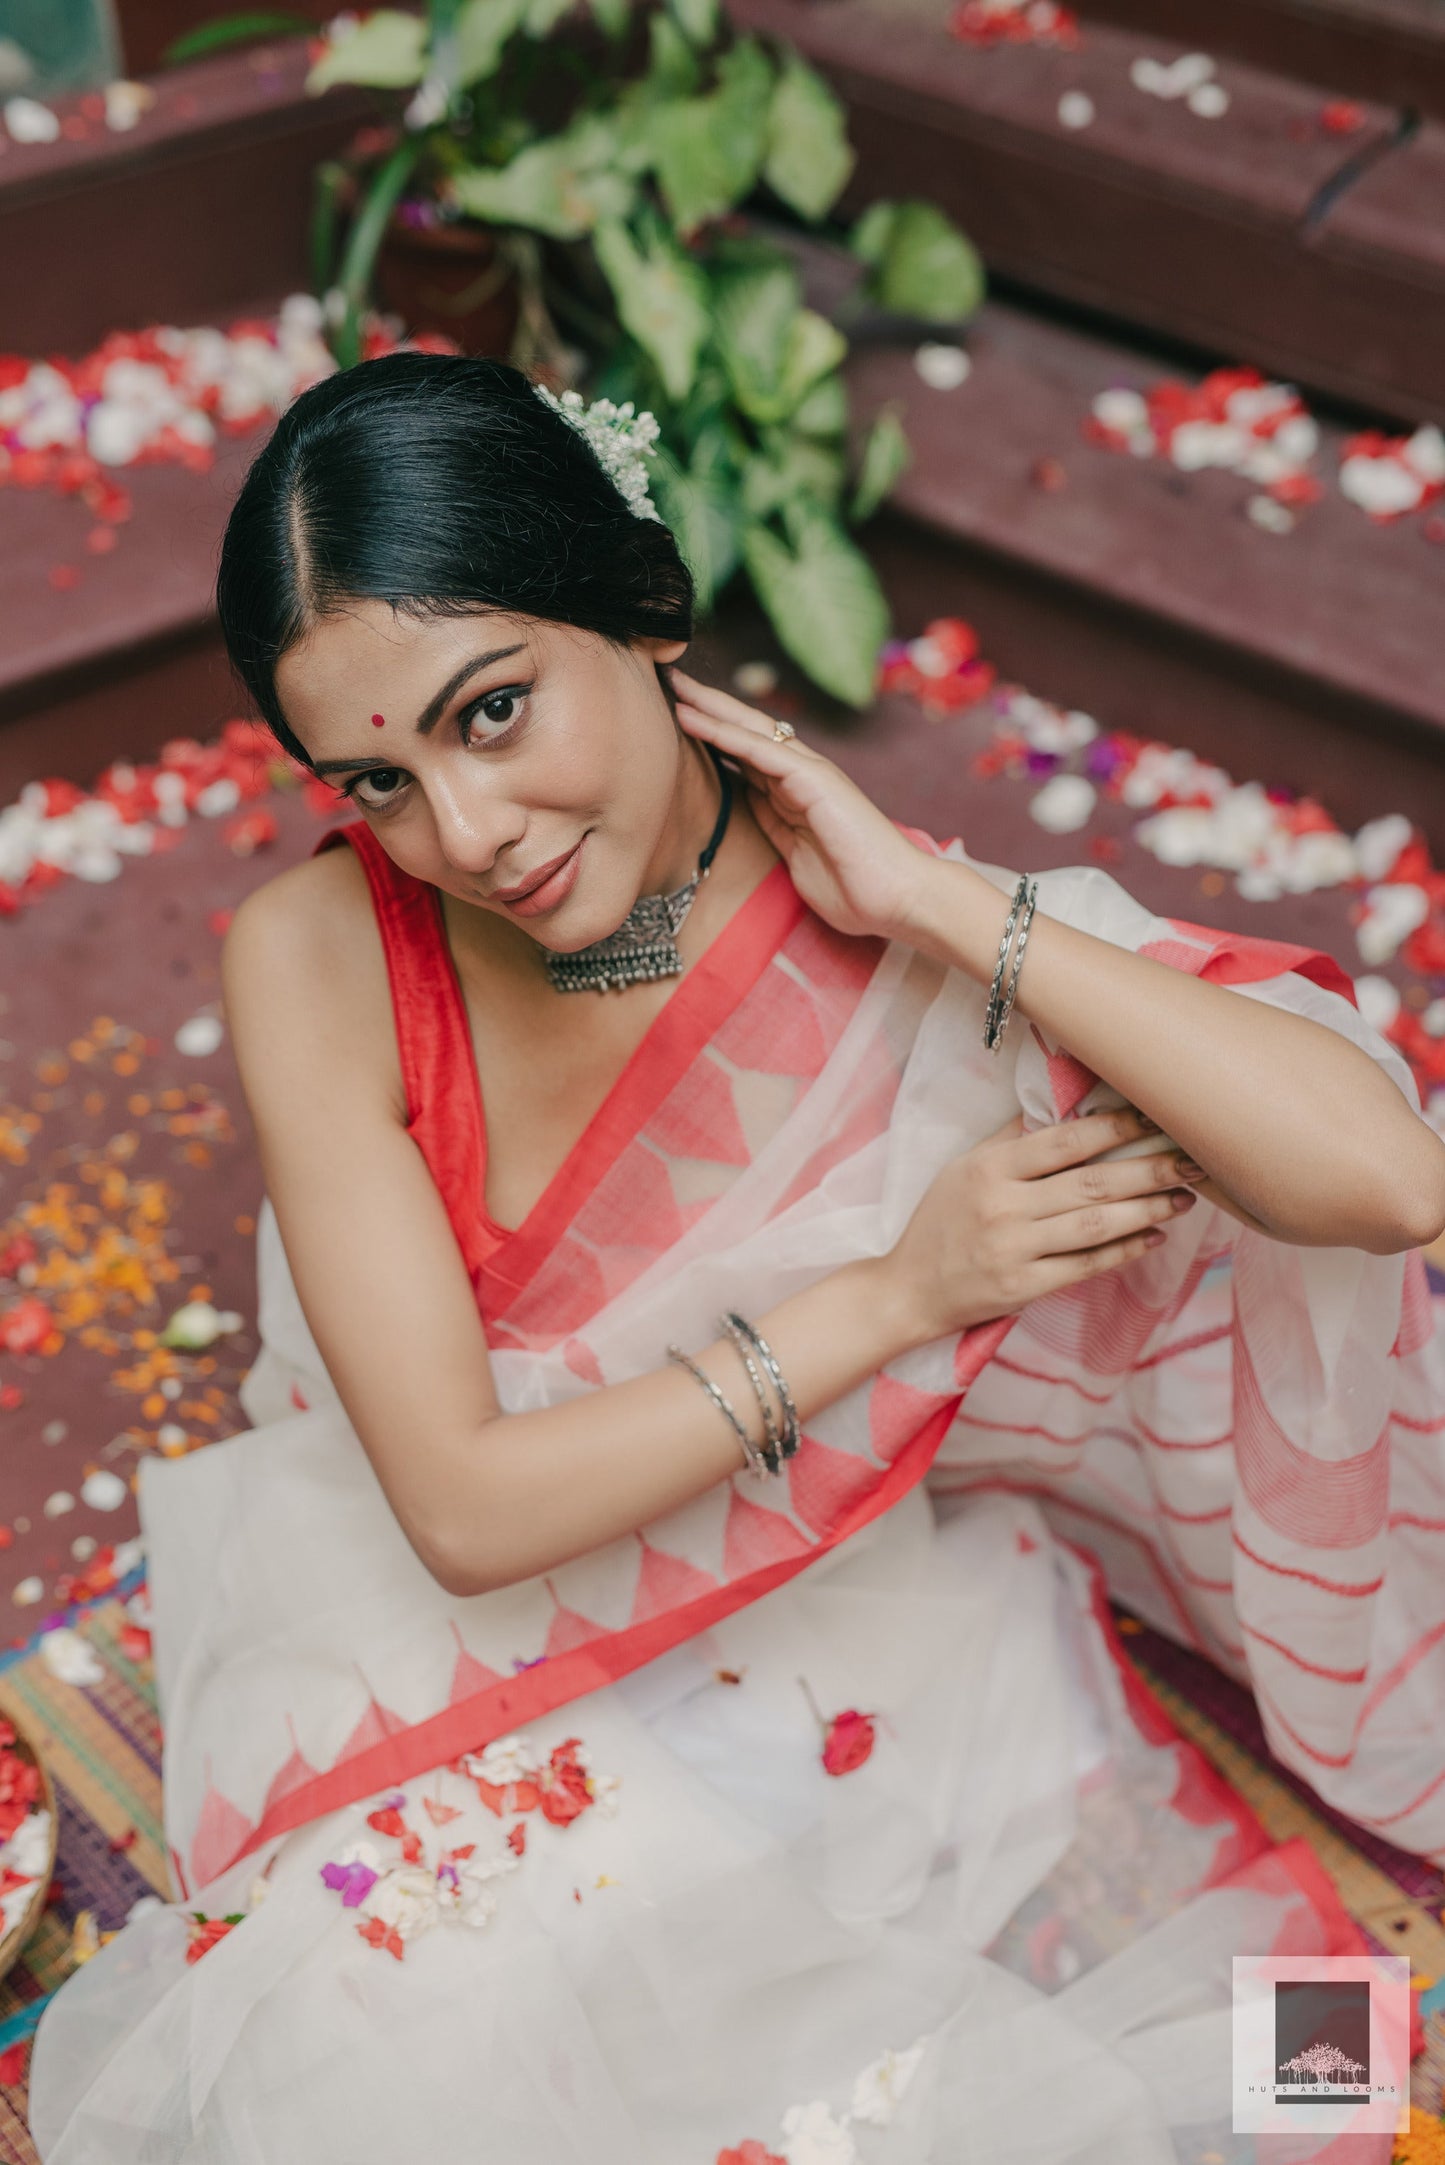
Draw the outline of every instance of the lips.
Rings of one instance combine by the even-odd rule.
[[[524,881],[511,888],[495,890],[487,899],[494,902],[511,903],[524,899],[536,891],[574,855],[581,842],[572,849],[563,853],[537,870]]]

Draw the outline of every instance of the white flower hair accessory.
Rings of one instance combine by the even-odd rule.
[[[645,459],[652,456],[661,428],[652,412],[637,413],[631,400],[619,406],[604,398],[587,405],[577,390],[565,390],[560,399],[542,384],[532,384],[537,395],[583,436],[635,516],[663,522],[650,497]]]

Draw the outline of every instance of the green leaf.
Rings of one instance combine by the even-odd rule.
[[[712,44],[717,35],[719,19],[718,0],[669,0],[670,11],[692,45],[705,49]]]
[[[888,606],[869,565],[837,523],[822,511],[794,504],[790,518],[791,545],[759,521],[745,527],[742,539],[743,560],[783,647],[823,689],[856,708],[868,705],[875,687],[878,651],[888,631]]]
[[[686,97],[695,90],[700,78],[700,63],[678,25],[666,13],[658,12],[650,20],[650,64],[644,87],[651,99]]]
[[[899,404],[883,407],[875,418],[864,446],[856,488],[850,511],[852,522],[860,523],[870,517],[889,493],[910,462],[911,450],[901,421]]]
[[[791,415],[807,393],[819,379],[834,372],[845,358],[848,350],[846,338],[832,323],[812,310],[800,309],[789,327],[779,391],[783,415]]]
[[[833,205],[853,170],[856,159],[848,143],[845,112],[821,78],[794,55],[787,57],[769,110],[764,176],[775,193],[802,217],[819,220]]]
[[[316,95],[341,82],[386,88],[405,88],[420,83],[425,71],[428,26],[422,18],[393,9],[380,9],[328,43],[328,47],[307,75],[305,88]]]
[[[602,220],[622,218],[630,208],[634,192],[631,182],[616,169],[617,135],[602,121],[588,118],[557,137],[531,145],[500,170],[461,167],[450,178],[454,200],[469,215],[499,224],[515,224],[561,239],[578,239],[593,231]]]
[[[748,417],[763,422],[780,418],[778,393],[789,348],[790,329],[801,311],[799,277],[789,262],[772,255],[722,268],[713,281],[715,330],[718,346],[738,403]]]
[[[776,430],[761,453],[752,455],[743,474],[742,505],[750,517],[762,519],[786,508],[801,497],[810,497],[832,512],[841,504],[846,475],[845,461],[840,450]]]
[[[530,0],[523,17],[523,27],[528,37],[539,40],[546,38],[555,27],[570,10],[573,0]]]
[[[847,394],[841,378],[834,374],[823,377],[808,393],[791,417],[793,430],[810,437],[828,441],[842,437],[846,432],[848,416]]]
[[[980,257],[966,238],[940,210],[926,202],[874,204],[859,222],[851,238],[852,250],[873,268],[867,286],[869,297],[888,310],[942,323],[956,323],[973,314],[985,295],[985,274]]]
[[[792,266],[780,257],[721,274],[714,283],[716,336],[739,406],[750,419],[765,425],[789,419],[818,381],[836,369],[848,350],[844,336],[825,318],[801,306],[799,280]]]
[[[605,34],[612,39],[620,39],[627,29],[630,19],[630,0],[590,0],[594,17]]]
[[[773,72],[771,64],[755,41],[741,40],[719,62],[719,87],[707,96],[676,101],[657,112],[654,135],[659,184],[674,224],[683,234],[735,207],[755,186],[762,164]]]
[[[393,213],[422,154],[426,139],[419,134],[403,138],[376,170],[348,234],[337,282],[345,298],[346,312],[333,348],[341,368],[353,365],[360,357],[360,316],[370,288],[375,260]]]
[[[725,455],[725,439],[719,431],[700,440],[690,467],[684,468],[660,448],[651,467],[653,494],[664,519],[674,533],[679,550],[694,577],[699,610],[705,613],[740,563],[740,519],[735,478]]]
[[[595,253],[612,289],[621,322],[656,364],[669,397],[679,401],[687,395],[695,376],[698,357],[709,328],[706,282],[697,266],[663,234],[656,235],[643,250],[621,222],[611,220],[599,226],[594,237]]]
[[[889,201],[881,201],[873,204],[856,222],[849,239],[850,250],[864,262],[874,266],[881,262],[887,247],[899,206]]]
[[[168,66],[183,63],[250,39],[314,34],[316,26],[313,20],[298,13],[254,12],[233,15],[209,22],[176,39],[162,52],[162,64]]]
[[[465,88],[490,78],[496,71],[506,44],[518,29],[527,10],[526,0],[468,0],[457,17],[454,32],[453,60],[456,87]]]

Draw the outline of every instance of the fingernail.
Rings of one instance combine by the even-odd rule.
[[[1180,1177],[1191,1180],[1206,1177],[1203,1168],[1188,1158],[1181,1158],[1176,1161],[1176,1170]]]
[[[1146,1236],[1146,1245],[1156,1246],[1162,1243],[1166,1236],[1162,1229],[1157,1227],[1149,1230]]]
[[[1186,1191],[1174,1191],[1171,1197],[1172,1208],[1178,1213],[1190,1209],[1198,1200],[1194,1192]]]

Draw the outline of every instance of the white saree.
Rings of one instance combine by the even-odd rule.
[[[1361,1941],[1301,1845],[1275,1849],[1123,1663],[1086,1538],[1140,1611],[1253,1682],[1276,1749],[1344,1807],[1418,1849],[1445,1854],[1445,1583],[1427,1539],[1445,1529],[1445,1374],[1417,1259],[1281,1247],[1202,1202],[1127,1270],[901,1360],[811,1423],[789,1483],[730,1482],[654,1527],[537,1581],[458,1600],[430,1580],[396,1524],[309,1334],[268,1204],[259,1231],[261,1355],[242,1393],[252,1429],[178,1462],[147,1461],[140,1490],[165,1741],[165,1813],[178,1900],[139,1916],[66,1984],[42,2017],[31,2068],[31,2127],[46,2165],[964,2165],[1167,2165],[1230,2146],[1230,1956],[1353,1950]],[[795,906],[774,918],[678,1071],[577,1196],[572,1223],[485,1318],[503,1406],[538,1407],[655,1367],[666,1341],[706,1342],[721,1307],[759,1313],[846,1260],[891,1246],[933,1174],[1023,1108],[1031,1126],[1119,1100],[1025,1023],[984,1054],[981,989],[900,947],[846,942]],[[1349,1005],[1284,954],[1151,917],[1099,871],[1042,874],[1043,911],[1318,1019],[1364,1046],[1415,1103],[1409,1072]],[[747,1051],[794,1033],[791,1071]],[[652,1208],[659,1162],[675,1207]],[[1316,2156],[1307,2137],[1270,2158]]]

